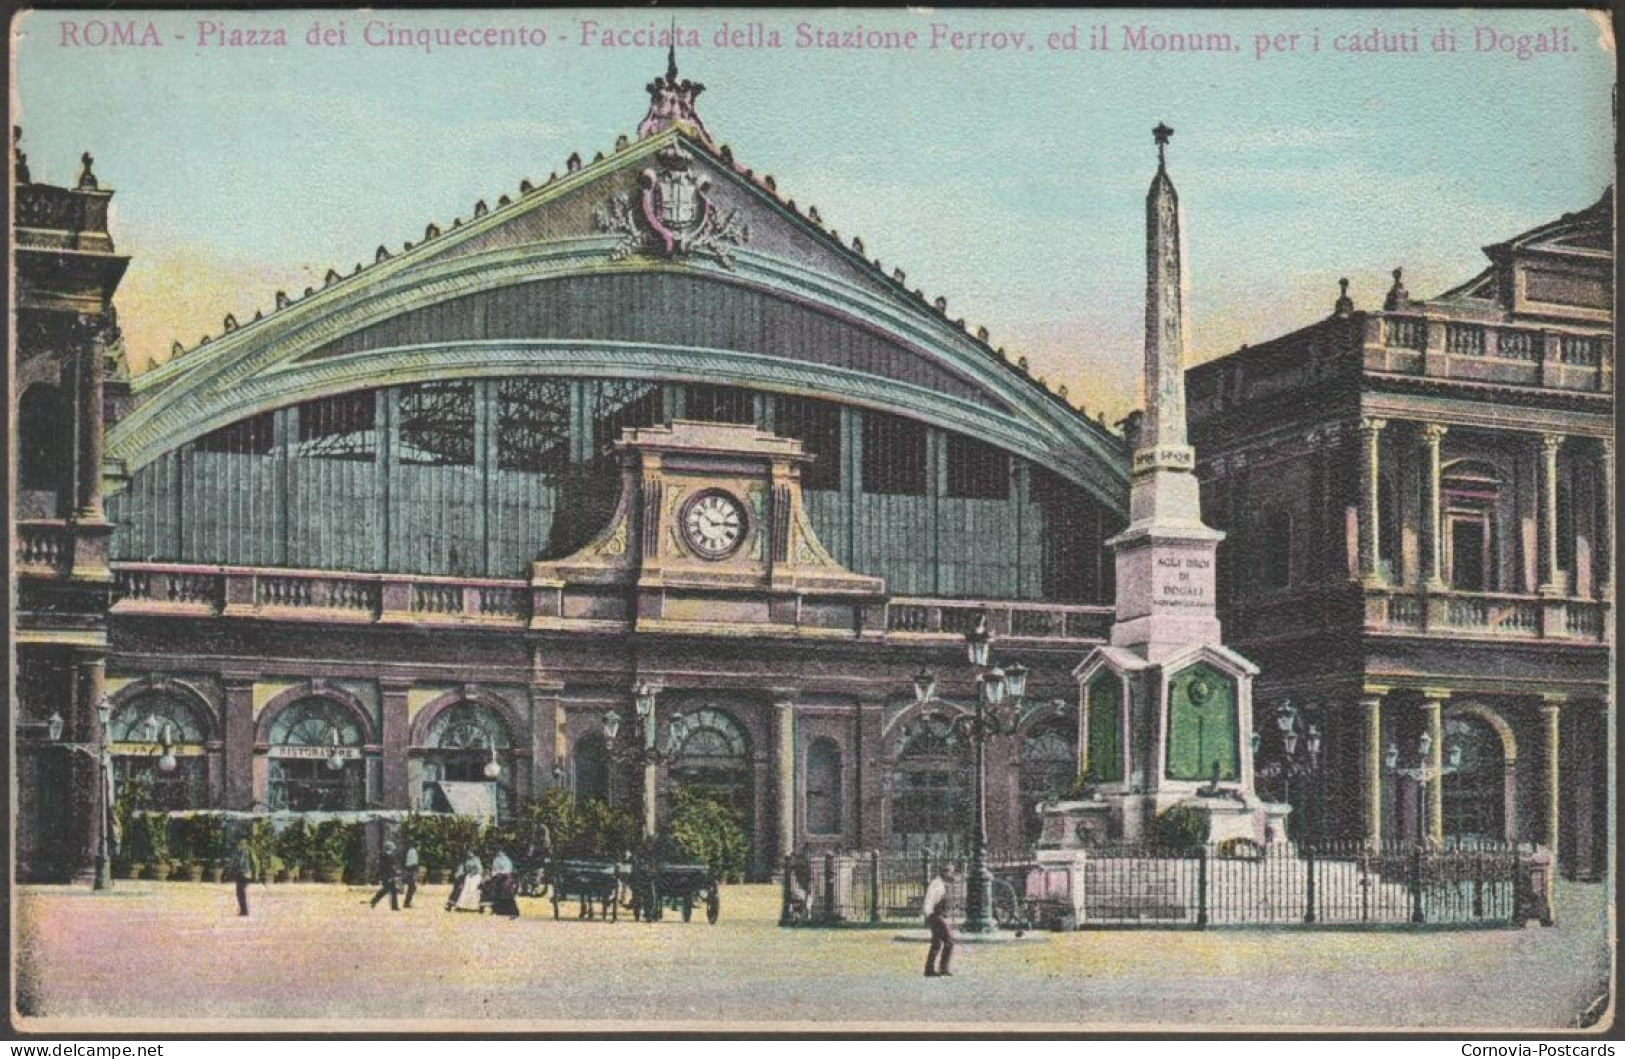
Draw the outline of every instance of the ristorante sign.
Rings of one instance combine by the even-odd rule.
[[[278,758],[303,759],[317,759],[324,760],[336,757],[344,759],[360,759],[362,755],[361,749],[353,747],[282,745],[274,745],[269,748],[268,756]]]

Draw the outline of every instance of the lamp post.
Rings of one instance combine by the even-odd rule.
[[[969,739],[974,749],[974,790],[975,810],[971,839],[972,864],[967,883],[966,918],[962,929],[967,933],[988,933],[995,929],[993,914],[993,877],[987,858],[985,749],[990,739],[1014,734],[1019,726],[1021,706],[1026,694],[1028,670],[1018,663],[1004,670],[991,662],[991,635],[984,614],[964,637],[968,661],[977,670],[976,683],[978,691],[973,711],[956,717],[951,724],[956,734]],[[947,702],[936,695],[937,678],[924,669],[913,679],[916,703]],[[1013,704],[1008,712],[1001,710],[1007,698]]]
[[[1390,773],[1412,780],[1416,790],[1416,827],[1418,847],[1431,839],[1426,819],[1426,798],[1429,786],[1434,782],[1442,782],[1443,778],[1462,769],[1462,748],[1458,745],[1448,746],[1446,761],[1436,770],[1432,764],[1433,739],[1430,732],[1424,730],[1418,739],[1417,765],[1413,767],[1400,767],[1400,750],[1396,743],[1390,742],[1385,750],[1384,765]]]
[[[658,746],[658,722],[656,707],[660,686],[643,680],[634,689],[634,729],[625,743],[616,743],[624,720],[617,711],[611,710],[604,716],[603,725],[607,752],[616,759],[641,764],[643,771],[643,835],[651,839],[656,833],[656,808],[657,768],[677,758],[688,734],[689,720],[681,714],[674,715],[669,722],[667,743],[664,747]]]
[[[1290,700],[1283,700],[1275,711],[1276,727],[1280,737],[1281,754],[1273,760],[1255,766],[1255,776],[1264,779],[1282,778],[1284,801],[1291,805],[1291,784],[1295,778],[1306,778],[1311,784],[1310,803],[1315,809],[1311,839],[1317,836],[1321,823],[1319,809],[1322,738],[1318,727],[1304,718]],[[1255,729],[1252,735],[1252,748],[1256,759],[1262,745],[1262,733]]]
[[[100,815],[100,823],[92,888],[96,890],[112,889],[111,864],[111,822],[109,818],[111,797],[111,748],[109,726],[112,709],[110,701],[104,694],[96,705],[100,733],[100,737],[97,743],[64,743],[60,741],[65,729],[64,718],[54,712],[45,724],[50,742],[72,753],[82,753],[95,760],[97,771],[96,793]],[[173,759],[167,741],[164,752]]]

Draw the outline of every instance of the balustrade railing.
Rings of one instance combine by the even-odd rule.
[[[887,628],[890,633],[911,634],[935,634],[954,638],[972,630],[983,616],[987,618],[989,631],[1002,637],[1039,640],[1098,640],[1106,638],[1113,616],[1113,608],[1107,606],[937,599],[897,597],[888,605]]]
[[[1427,332],[1426,323],[1423,319],[1413,319],[1390,317],[1385,319],[1385,335],[1386,345],[1390,348],[1419,351],[1425,348]]]
[[[1560,357],[1565,364],[1587,367],[1596,367],[1601,364],[1603,344],[1600,338],[1589,336],[1566,335],[1561,338]]]
[[[1378,590],[1367,592],[1367,627],[1441,635],[1494,636],[1525,638],[1602,640],[1606,632],[1609,603],[1593,600],[1448,591],[1420,593],[1410,590]]]
[[[1493,356],[1502,359],[1530,362],[1538,360],[1540,353],[1540,337],[1536,332],[1516,330],[1502,330],[1497,333]]]
[[[1483,356],[1485,352],[1485,331],[1481,326],[1451,324],[1446,326],[1446,351],[1452,355]]]
[[[17,527],[17,560],[21,567],[60,571],[71,565],[73,558],[73,536],[70,527],[58,524],[38,524],[20,523]]]

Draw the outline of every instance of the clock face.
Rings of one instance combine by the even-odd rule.
[[[715,560],[729,556],[742,544],[747,528],[746,514],[742,504],[728,493],[718,490],[708,490],[697,495],[683,508],[682,529],[685,541],[694,552],[703,558]]]

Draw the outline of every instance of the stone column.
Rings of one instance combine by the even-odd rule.
[[[103,844],[107,793],[102,785],[107,781],[103,771],[104,734],[98,707],[105,693],[105,655],[101,650],[75,652],[75,706],[80,722],[71,730],[92,753],[73,752],[70,771],[76,791],[73,801],[84,807],[83,851],[75,872],[76,879],[93,881],[95,889],[107,889],[111,883],[111,866]]]
[[[1422,556],[1423,582],[1428,591],[1442,591],[1446,587],[1443,575],[1443,514],[1441,442],[1448,428],[1440,424],[1430,423],[1423,425],[1421,433],[1424,461],[1423,469],[1426,495],[1424,518],[1425,539]]]
[[[410,683],[381,683],[382,802],[386,809],[405,809],[411,806],[407,764],[411,744],[407,702]]]
[[[248,676],[227,675],[223,678],[225,699],[223,715],[224,723],[224,741],[223,764],[225,775],[225,808],[233,810],[245,811],[252,808],[254,801],[253,791],[254,725],[253,695],[254,679]]]
[[[1360,703],[1364,716],[1364,727],[1361,751],[1365,838],[1368,845],[1376,846],[1382,841],[1382,794],[1383,754],[1381,717],[1383,696],[1386,689],[1367,687],[1361,697]]]
[[[1443,702],[1450,692],[1437,689],[1426,689],[1421,706],[1427,731],[1431,740],[1430,758],[1418,764],[1426,769],[1429,780],[1427,784],[1424,821],[1419,821],[1421,833],[1435,845],[1442,845],[1444,838],[1443,807],[1443,790],[1444,736],[1442,718]]]
[[[1598,533],[1597,554],[1597,598],[1604,600],[1613,600],[1614,570],[1613,550],[1615,507],[1614,443],[1612,438],[1605,438],[1598,441],[1598,474],[1603,490],[1603,509]]]
[[[78,434],[76,452],[78,458],[75,518],[80,521],[103,522],[101,475],[103,443],[103,317],[81,316],[74,330],[77,348],[72,352],[77,365],[74,399],[77,404],[74,420]]]
[[[1384,587],[1386,582],[1380,571],[1380,446],[1382,430],[1388,425],[1385,419],[1366,417],[1361,419],[1360,430],[1362,440],[1360,469],[1361,481],[1359,512],[1359,566],[1361,581],[1369,587]]]
[[[531,781],[529,795],[536,797],[555,784],[554,770],[561,767],[565,752],[561,746],[560,723],[563,711],[560,701],[563,685],[533,684],[530,692],[531,710]]]
[[[774,769],[775,812],[777,828],[775,855],[769,864],[775,869],[782,865],[784,858],[794,852],[796,832],[796,774],[795,703],[788,699],[779,699],[774,702],[772,736],[775,750]]]
[[[1541,707],[1544,731],[1544,766],[1545,794],[1543,836],[1551,854],[1553,873],[1557,870],[1560,833],[1560,729],[1562,708],[1566,699],[1561,696],[1544,697]]]
[[[855,738],[853,744],[856,796],[854,801],[855,815],[853,833],[859,848],[877,849],[885,845],[885,822],[883,809],[885,797],[885,755],[883,731],[884,714],[889,697],[884,690],[870,689],[859,692],[854,713]]]
[[[1558,495],[1558,453],[1565,439],[1561,435],[1543,434],[1540,440],[1541,449],[1538,533],[1540,538],[1540,577],[1539,594],[1548,597],[1557,597],[1563,595],[1558,559],[1557,499]]]

